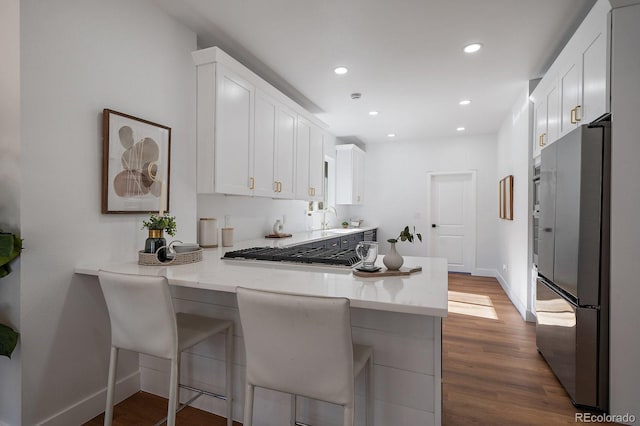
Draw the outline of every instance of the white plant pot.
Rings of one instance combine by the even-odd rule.
[[[399,270],[402,265],[404,261],[402,256],[397,252],[395,243],[390,243],[391,245],[390,252],[383,257],[383,262],[387,269],[392,271]]]

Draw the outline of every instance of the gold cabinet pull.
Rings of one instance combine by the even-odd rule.
[[[282,182],[279,181],[277,182],[278,186],[278,192],[282,192]]]
[[[574,116],[576,123],[580,121],[581,121],[581,119],[578,115],[578,113],[581,109],[581,105],[578,105],[574,108],[575,112]]]
[[[546,145],[545,141],[546,133],[542,133],[541,136],[541,147],[544,147]]]
[[[250,177],[250,185],[249,189],[253,190],[254,188],[254,186],[255,182],[254,177]]]
[[[539,147],[540,147],[544,146],[542,144],[542,135],[543,134],[539,135],[538,142]]]
[[[570,120],[571,124],[575,124],[577,123],[576,118],[576,108],[572,108],[570,114]]]

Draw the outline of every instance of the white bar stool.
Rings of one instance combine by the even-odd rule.
[[[171,360],[170,385],[168,408],[166,421],[168,426],[174,426],[176,413],[203,394],[226,400],[227,425],[232,426],[232,376],[233,322],[203,316],[184,313],[175,313],[172,302],[167,279],[159,276],[142,276],[99,271],[99,279],[108,310],[111,324],[111,350],[104,426],[112,425],[115,381],[119,348],[131,350]],[[226,332],[226,375],[225,379],[226,395],[221,395],[179,384],[179,369],[181,352],[199,343],[213,335]],[[179,397],[179,386],[199,393],[177,409]],[[157,424],[164,423],[164,419]]]
[[[344,407],[344,426],[354,425],[355,377],[366,365],[366,426],[373,426],[373,351],[370,346],[354,345],[352,341],[349,300],[344,298],[332,298],[295,295],[237,288],[237,298],[246,351],[246,388],[244,418],[244,426],[252,426],[254,391],[256,386],[292,394],[290,425],[296,425],[295,397],[298,395],[340,405]]]

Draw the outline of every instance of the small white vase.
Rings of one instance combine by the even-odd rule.
[[[390,252],[383,257],[383,262],[387,269],[392,271],[399,270],[402,265],[404,261],[402,256],[397,252],[395,243],[390,243],[391,245]]]

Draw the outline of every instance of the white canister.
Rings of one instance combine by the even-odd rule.
[[[216,218],[200,218],[199,222],[198,235],[198,244],[202,247],[218,247],[218,233],[217,222]]]
[[[233,246],[234,242],[234,228],[222,228],[221,232],[222,234],[222,246],[225,247],[229,247]]]

